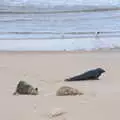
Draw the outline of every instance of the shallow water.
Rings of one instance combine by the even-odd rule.
[[[41,13],[35,14],[17,14],[11,13],[7,14],[0,14],[0,38],[51,38],[76,37],[95,37],[95,32],[99,31],[102,32],[117,32],[111,34],[114,35],[120,35],[120,29],[119,31],[120,25],[120,11],[108,11],[106,12],[97,12],[77,13],[79,12],[73,13],[64,13],[44,14],[39,14]],[[101,36],[108,36],[112,33],[107,33],[108,34],[102,33]],[[20,33],[15,33],[15,32],[19,32]],[[84,34],[81,33],[84,32]],[[5,32],[4,34],[2,33]]]
[[[9,39],[20,40],[31,39],[37,39],[35,43],[35,40],[34,40],[34,44],[43,44],[43,49],[53,49],[54,46],[57,46],[57,49],[68,49],[66,48],[73,49],[81,49],[84,43],[84,48],[88,49],[86,48],[96,47],[96,43],[98,48],[101,44],[107,44],[107,46],[110,46],[114,43],[110,44],[112,42],[105,43],[102,41],[111,39],[113,41],[118,41],[114,44],[119,43],[120,31],[120,10],[116,10],[112,11],[111,10],[105,11],[81,12],[81,7],[80,9],[77,5],[77,9],[76,11],[75,6],[71,7],[66,7],[60,8],[60,12],[58,12],[58,8],[41,10],[37,8],[32,9],[28,8],[24,8],[25,11],[21,13],[20,11],[23,11],[22,7],[17,7],[19,8],[13,7],[5,7],[5,9],[1,8],[0,19],[0,39]],[[19,48],[16,45],[16,49],[27,49],[27,48],[32,49],[36,49],[36,47],[27,40],[28,41],[22,41],[22,44],[27,42],[28,47],[24,48],[24,45]],[[99,32],[101,33],[97,36],[96,37],[96,32],[100,31]],[[3,42],[6,44],[7,41],[2,41],[0,41],[2,45]],[[85,41],[83,40],[86,40],[86,38],[88,42],[87,46]],[[80,38],[76,40],[70,40],[71,38],[75,39]],[[42,45],[38,45],[38,48],[41,49],[40,46]],[[7,44],[12,46],[13,49],[13,44]],[[10,43],[15,43],[15,41],[11,42]],[[37,9],[37,13],[33,13],[36,11]],[[44,11],[46,13],[41,13]],[[43,40],[42,39],[46,41],[40,41],[41,40]],[[67,11],[68,12],[64,12],[62,11]],[[6,45],[3,47],[6,48]],[[40,38],[39,43],[38,40]],[[4,12],[7,11],[9,12]],[[51,46],[53,47],[48,47]],[[65,46],[67,47],[62,47]]]

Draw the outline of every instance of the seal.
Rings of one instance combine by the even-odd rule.
[[[100,68],[95,68],[97,69],[93,69],[83,73],[83,74],[78,75],[64,80],[65,81],[77,81],[90,80],[99,80],[99,76],[100,77],[102,73],[106,72],[104,69]]]
[[[17,85],[16,91],[12,94],[14,95],[18,94],[21,95],[38,95],[38,88],[34,88],[33,86],[29,84],[24,81],[19,81],[19,83]]]
[[[76,89],[68,86],[63,86],[59,88],[56,93],[56,96],[72,96],[79,95],[83,95],[83,93]]]

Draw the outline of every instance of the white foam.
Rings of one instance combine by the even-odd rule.
[[[96,40],[93,38],[94,39],[88,38],[84,38],[86,39],[61,39],[49,40],[51,39],[45,40],[0,40],[0,50],[21,50],[19,51],[24,50],[88,50],[88,51],[93,49],[104,48],[109,48],[118,47],[120,46],[120,42],[119,38],[109,38],[109,39],[107,38]]]

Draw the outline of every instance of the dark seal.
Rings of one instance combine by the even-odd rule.
[[[96,68],[98,69],[93,69],[83,73],[83,74],[78,75],[64,80],[67,81],[76,81],[89,80],[99,80],[99,78],[101,75],[101,74],[105,72],[105,70],[101,68]]]
[[[16,91],[12,94],[15,95],[17,94],[22,95],[38,95],[38,88],[34,88],[33,86],[29,84],[24,81],[19,81],[18,85],[17,86]]]

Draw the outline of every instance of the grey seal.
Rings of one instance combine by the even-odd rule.
[[[18,94],[21,95],[38,95],[38,88],[35,88],[31,85],[24,81],[19,81],[19,83],[17,85],[16,91],[12,94],[14,95]]]
[[[84,94],[77,89],[67,86],[63,86],[59,88],[56,93],[56,96],[73,96],[78,95],[82,95]]]

